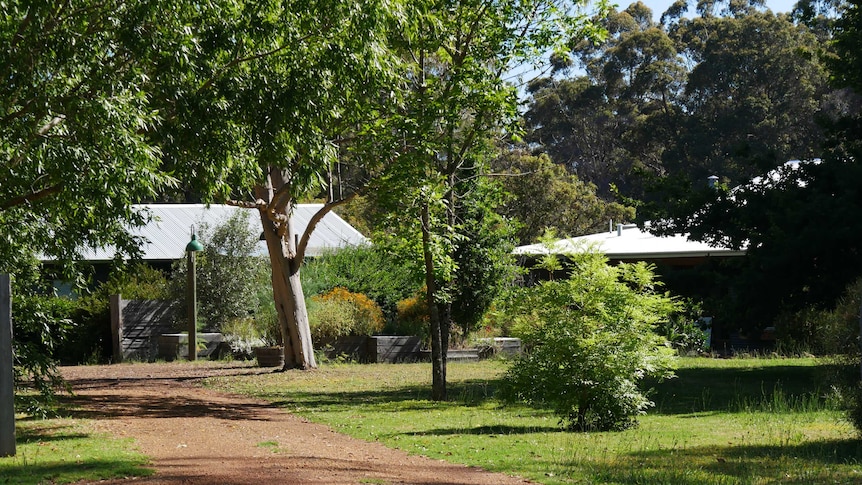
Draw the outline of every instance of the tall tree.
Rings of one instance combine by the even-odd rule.
[[[534,156],[524,151],[512,150],[502,154],[492,162],[492,169],[499,174],[501,183],[510,196],[501,205],[499,212],[521,223],[516,234],[519,244],[532,244],[551,229],[558,235],[577,236],[596,232],[607,228],[610,221],[624,222],[634,220],[635,215],[634,208],[603,201],[597,194],[596,187],[592,184],[583,182],[564,167],[551,161],[547,155]]]
[[[691,232],[692,238],[739,248],[747,247],[748,257],[737,267],[732,284],[733,304],[731,310],[743,326],[770,325],[780,311],[792,311],[807,307],[830,307],[849,284],[861,275],[862,249],[858,241],[862,230],[856,215],[862,208],[862,193],[859,182],[862,178],[862,122],[862,110],[859,29],[861,24],[858,4],[851,4],[838,21],[834,44],[836,58],[829,65],[835,87],[844,88],[836,110],[821,118],[827,134],[822,150],[822,160],[787,164],[750,181],[736,186],[719,185],[715,190],[702,189],[682,198],[683,204],[663,214],[655,228],[663,232]]]
[[[562,36],[581,34],[586,22],[572,11],[573,4],[549,0],[529,1],[509,0],[501,1],[479,0],[445,2],[433,1],[412,2],[407,15],[412,25],[395,37],[395,44],[410,65],[403,86],[406,93],[404,109],[393,117],[397,167],[381,180],[390,195],[389,202],[406,239],[422,242],[414,245],[424,262],[427,299],[429,303],[432,347],[432,397],[436,400],[446,400],[446,357],[458,268],[455,255],[459,243],[466,244],[471,236],[465,229],[465,202],[486,170],[488,137],[515,121],[517,103],[515,89],[502,81],[503,74],[515,64],[540,53]]]
[[[205,199],[227,198],[233,204],[258,209],[271,259],[273,292],[285,342],[285,367],[316,368],[304,297],[300,281],[300,271],[311,232],[327,212],[349,200],[356,192],[327,190],[335,182],[330,169],[346,146],[340,140],[363,137],[375,121],[376,112],[387,99],[394,60],[386,44],[387,31],[397,19],[391,9],[399,4],[374,0],[358,3],[339,0],[321,0],[312,2],[229,2],[230,11],[206,14],[197,25],[195,50],[188,58],[187,76],[154,85],[160,103],[176,115],[167,119],[159,136],[167,156],[191,187],[202,187]],[[292,217],[293,208],[300,198],[327,193],[325,204],[312,218],[303,234],[297,234]],[[186,58],[173,58],[169,61],[183,68]],[[350,160],[361,164],[370,159],[357,155]]]
[[[829,92],[823,65],[823,32],[763,9],[761,2],[699,2],[695,18],[680,17],[688,3],[683,0],[674,4],[656,25],[650,11],[638,2],[619,12],[612,12],[604,22],[610,34],[608,43],[594,45],[583,42],[575,45],[573,52],[588,76],[571,79],[549,79],[536,84],[527,117],[535,150],[545,150],[556,163],[571,165],[582,180],[595,183],[604,198],[616,192],[635,199],[668,200],[661,192],[651,194],[651,177],[675,177],[701,186],[711,174],[739,184],[788,160],[814,157],[824,136],[816,120],[842,102]]]

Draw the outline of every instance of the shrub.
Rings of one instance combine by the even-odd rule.
[[[399,335],[406,335],[419,336],[427,345],[430,338],[430,320],[429,311],[423,287],[422,291],[416,292],[413,296],[397,302],[397,317],[395,323],[391,328],[394,334]]]
[[[668,319],[657,324],[656,329],[659,335],[663,337],[680,353],[684,354],[703,352],[709,351],[706,332],[707,327],[702,318],[702,304],[694,300],[684,299],[678,304],[678,311],[674,312]]]
[[[254,254],[258,243],[259,233],[251,228],[249,211],[236,211],[231,216],[212,227],[205,224],[200,227],[199,236],[204,248],[196,257],[198,314],[199,326],[211,331],[221,331],[221,327],[234,318],[242,318],[260,311],[260,300],[257,295],[261,287],[268,287],[271,299],[271,282],[267,260]],[[187,263],[183,260],[176,263],[174,268],[173,289],[176,300],[176,315],[178,328],[186,329],[186,281]]]
[[[573,267],[568,279],[542,282],[536,286],[516,292],[510,304],[515,319],[513,331],[524,343],[527,353],[515,360],[504,379],[503,398],[552,407],[567,428],[580,431],[622,429],[636,423],[634,417],[652,405],[638,385],[644,377],[664,378],[672,376],[674,350],[654,330],[655,325],[667,317],[674,309],[673,301],[659,293],[651,267],[643,263],[609,266],[604,256],[595,253],[569,254]]]
[[[339,287],[355,293],[360,293],[375,301],[381,309],[388,323],[392,326],[396,319],[398,302],[411,296],[420,285],[418,277],[421,273],[410,268],[408,264],[403,264],[382,245],[341,248],[308,262],[302,269],[302,283],[305,294],[311,296],[322,294]]]
[[[331,344],[336,338],[344,336],[352,336],[371,335],[382,330],[385,322],[380,307],[365,295],[350,292],[343,288],[336,288],[324,294],[312,297],[309,302],[308,307],[309,318],[313,339],[322,345]]]

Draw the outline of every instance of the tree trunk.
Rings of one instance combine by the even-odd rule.
[[[428,201],[422,201],[421,214],[423,249],[423,254],[425,265],[426,296],[429,312],[431,339],[432,383],[432,401],[445,401],[447,397],[446,372],[446,353],[444,347],[443,329],[436,299],[436,283],[433,256],[431,249],[431,233]]]
[[[289,195],[281,193],[286,184],[283,174],[278,169],[271,169],[268,175],[268,186],[259,186],[255,189],[262,224],[271,264],[273,296],[278,315],[284,348],[284,368],[312,369],[318,367],[314,356],[309,321],[300,280],[300,270],[304,251],[298,251],[296,239],[291,220],[292,200]]]
[[[289,369],[293,368],[310,369],[317,367],[313,351],[310,327],[301,284],[298,265],[295,260],[286,256],[280,247],[272,248],[267,237],[272,269],[273,296],[279,319],[284,347],[284,368]]]

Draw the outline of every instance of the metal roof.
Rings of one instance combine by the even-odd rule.
[[[130,234],[143,237],[146,241],[141,247],[143,260],[156,261],[175,260],[185,257],[185,248],[190,239],[192,224],[199,230],[204,225],[214,227],[226,221],[237,211],[250,211],[249,228],[257,233],[262,233],[261,223],[257,210],[225,205],[179,204],[148,204],[134,206],[135,209],[149,212],[153,219],[145,226],[129,230]],[[326,251],[348,246],[355,246],[369,243],[368,239],[349,224],[333,212],[328,212],[317,225],[311,236],[306,253],[309,256],[318,256]],[[324,204],[297,204],[293,214],[295,230],[301,235],[312,217]],[[113,259],[115,252],[113,248],[101,248],[96,250],[86,249],[82,252],[84,259],[90,261],[107,261]],[[255,254],[266,255],[267,249],[264,241],[259,241]]]
[[[610,259],[619,260],[641,260],[719,256],[743,256],[745,251],[712,246],[703,242],[690,241],[686,235],[658,236],[642,231],[635,225],[618,225],[617,230],[555,241],[550,247],[543,244],[536,244],[518,247],[512,252],[517,255],[531,255],[576,253],[590,249],[594,249],[603,253]]]

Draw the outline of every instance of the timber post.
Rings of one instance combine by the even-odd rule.
[[[14,397],[14,357],[12,344],[11,280],[9,274],[1,274],[0,279],[0,457],[12,456],[16,455],[15,422]]]

